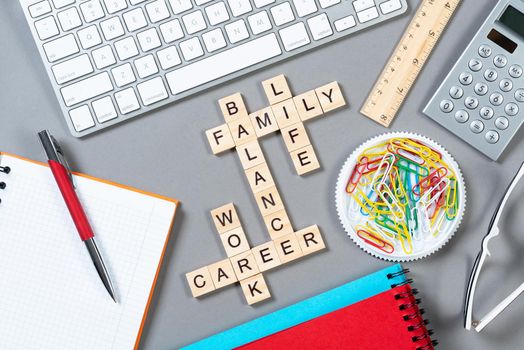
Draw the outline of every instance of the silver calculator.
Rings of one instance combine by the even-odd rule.
[[[424,109],[424,113],[493,160],[497,160],[519,129],[524,119],[524,80],[523,76],[524,58],[524,0],[500,0],[455,65]]]

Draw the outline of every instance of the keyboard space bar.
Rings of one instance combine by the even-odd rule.
[[[165,74],[172,93],[177,94],[222,77],[279,55],[282,53],[278,42],[274,33],[251,41],[215,55]]]

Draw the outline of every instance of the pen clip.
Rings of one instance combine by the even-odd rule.
[[[71,172],[70,167],[65,156],[62,148],[56,139],[50,134],[48,130],[44,130],[38,133],[41,143],[46,153],[48,160],[52,160],[57,162],[61,164],[65,168],[69,178],[74,188],[76,188],[75,182]]]
[[[75,189],[76,187],[75,182],[73,177],[72,174],[71,169],[67,160],[65,156],[62,148],[58,142],[54,137],[54,136],[50,135],[51,140],[53,144],[59,159],[59,162],[65,167],[72,184]]]

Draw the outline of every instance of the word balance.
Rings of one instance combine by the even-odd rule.
[[[294,230],[260,145],[258,139],[280,130],[285,144],[298,174],[303,175],[319,168],[320,164],[310,141],[303,123],[346,104],[341,91],[336,81],[293,97],[284,76],[281,75],[261,83],[271,105],[249,115],[239,92],[218,101],[227,124],[210,129],[206,133],[212,152],[216,154],[235,148],[270,237],[270,241],[251,248],[233,203],[227,204],[210,212],[227,255],[226,259],[185,274],[194,298],[232,284],[239,282],[249,305],[271,298],[269,289],[261,273],[326,248],[318,225],[313,225],[297,231]]]

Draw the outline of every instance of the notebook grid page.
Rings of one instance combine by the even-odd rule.
[[[116,290],[118,304],[114,303],[105,289],[95,269],[84,244],[80,239],[57,187],[48,168],[10,157],[2,156],[2,163],[8,163],[12,170],[6,177],[7,188],[1,193],[0,216],[0,316],[0,349],[86,349],[129,349],[134,346],[175,208],[174,203],[81,177],[75,177],[78,193],[94,230],[97,242]]]

